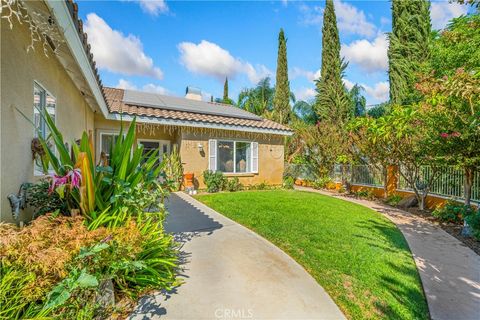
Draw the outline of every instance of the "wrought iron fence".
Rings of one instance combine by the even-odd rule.
[[[379,187],[383,187],[385,179],[385,170],[379,169],[378,167],[371,165],[352,165],[351,168],[351,178],[350,180],[352,184],[358,184]]]
[[[441,168],[437,173],[437,177],[434,181],[432,186],[429,193],[441,196],[453,198],[464,198],[464,171],[452,166],[446,166]],[[471,200],[476,202],[480,202],[480,172],[476,171],[474,175]],[[413,191],[405,180],[402,175],[399,175],[398,184],[398,190]],[[432,170],[429,166],[421,167],[421,178],[425,181],[433,174]]]

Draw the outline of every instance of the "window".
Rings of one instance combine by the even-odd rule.
[[[47,125],[45,119],[41,116],[41,112],[47,112],[55,123],[56,105],[56,98],[47,91],[37,83],[34,83],[34,97],[33,101],[34,107],[33,109],[34,113],[34,121],[36,129],[34,133],[34,137],[40,137],[44,139],[47,139],[50,133]],[[34,167],[34,171],[35,175],[43,175],[43,173],[41,165],[35,161]],[[55,152],[54,146],[53,151]]]
[[[100,159],[102,163],[103,161],[103,165],[109,165],[110,161],[110,155],[112,148],[116,142],[120,134],[116,133],[109,133],[101,132],[100,135]]]
[[[148,156],[151,154],[152,150],[159,151],[159,157],[157,163],[158,165],[164,154],[169,154],[170,152],[170,143],[169,141],[157,140],[139,140],[138,143],[139,144],[143,145],[144,149],[143,150],[143,154],[144,156]]]
[[[255,142],[235,141],[221,140],[209,140],[209,153],[210,151],[209,159],[210,165],[209,163],[210,170],[217,171],[217,170],[226,173],[249,173],[258,172],[258,144]]]

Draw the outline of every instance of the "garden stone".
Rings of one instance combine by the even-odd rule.
[[[408,208],[413,207],[418,205],[418,201],[416,197],[417,196],[412,195],[412,196],[407,197],[401,200],[398,204],[399,207],[404,208]]]
[[[96,301],[101,307],[101,309],[106,309],[114,306],[115,304],[115,299],[113,283],[111,279],[106,279],[108,280],[103,280],[100,284],[97,296]]]

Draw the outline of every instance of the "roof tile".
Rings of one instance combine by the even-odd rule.
[[[279,130],[284,131],[292,131],[288,127],[267,119],[262,118],[261,120],[244,119],[236,117],[231,117],[220,115],[214,115],[189,112],[163,109],[156,107],[148,107],[129,104],[124,103],[123,99],[124,95],[124,90],[115,88],[104,87],[104,92],[110,112],[115,113],[132,115],[153,117],[165,119],[191,121],[203,123],[211,123],[229,125],[242,126],[251,128]]]

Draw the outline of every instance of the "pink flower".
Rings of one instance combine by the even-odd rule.
[[[70,180],[70,188],[72,189],[76,187],[77,188],[79,188],[80,187],[82,178],[80,169],[77,168],[70,171],[67,174]]]
[[[449,136],[449,134],[444,132],[445,133],[441,133],[440,136],[440,137],[444,138],[448,138]]]
[[[82,178],[80,169],[75,169],[68,171],[66,175],[64,176],[60,176],[55,174],[50,176],[52,180],[49,190],[49,194],[56,190],[57,187],[64,185],[70,185],[70,191],[74,188],[79,188],[81,184],[81,180]]]

